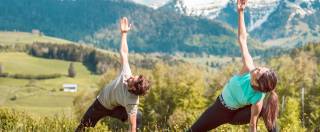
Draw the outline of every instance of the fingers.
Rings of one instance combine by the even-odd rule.
[[[127,17],[123,17],[123,19],[125,26],[128,26],[128,21]]]
[[[238,10],[244,10],[245,6],[246,8],[247,2],[249,0],[237,0],[237,4]]]
[[[124,26],[124,19],[122,17],[120,20],[120,27]]]
[[[120,19],[120,23],[123,27],[124,26],[128,27],[129,25],[129,23],[127,17],[123,17]]]
[[[121,32],[127,32],[131,29],[132,25],[131,23],[130,25],[127,17],[122,17],[120,20],[120,28]]]
[[[129,24],[128,30],[131,30],[132,24]]]
[[[245,7],[246,5],[248,0],[242,0],[242,3]]]
[[[126,17],[121,18],[123,19],[123,24],[125,24],[126,26],[127,22],[126,24],[127,20]]]
[[[241,1],[239,0],[237,0],[238,5]]]
[[[246,5],[248,0],[237,0],[237,4],[240,5]]]
[[[242,5],[245,7],[247,3],[247,0],[242,0]]]
[[[237,0],[237,8],[240,9],[242,8],[242,1],[244,0]]]

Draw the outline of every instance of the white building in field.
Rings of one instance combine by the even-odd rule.
[[[65,92],[77,92],[77,86],[78,88],[77,84],[63,84],[64,93]]]

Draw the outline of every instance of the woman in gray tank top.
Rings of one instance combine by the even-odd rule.
[[[122,67],[122,71],[118,77],[103,88],[97,98],[84,115],[76,131],[84,131],[85,127],[94,127],[99,120],[104,117],[109,116],[124,121],[128,120],[130,125],[129,129],[131,132],[135,132],[137,128],[141,127],[142,115],[140,111],[138,111],[139,97],[145,95],[150,88],[150,84],[148,80],[142,75],[136,76],[132,75],[129,64],[128,57],[127,34],[131,28],[131,24],[129,24],[128,19],[125,17],[120,20],[121,42],[120,51],[120,55]]]

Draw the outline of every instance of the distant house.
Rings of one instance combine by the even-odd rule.
[[[63,88],[64,90],[62,91],[67,92],[77,92],[77,84],[63,84]]]
[[[32,34],[39,36],[40,36],[41,33],[40,30],[36,29],[32,29]]]

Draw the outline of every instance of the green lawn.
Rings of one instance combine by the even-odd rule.
[[[12,107],[18,110],[29,112],[38,115],[52,115],[64,113],[64,114],[72,116],[72,103],[74,96],[78,93],[68,93],[61,91],[62,85],[67,83],[78,84],[78,91],[85,90],[93,91],[97,89],[97,85],[96,85],[100,78],[100,76],[92,74],[86,68],[83,64],[78,62],[74,62],[74,66],[76,70],[77,76],[74,78],[72,78],[65,76],[59,78],[43,80],[32,80],[22,79],[4,78],[0,78],[0,107]],[[4,72],[11,74],[31,74],[33,75],[58,73],[67,75],[68,65],[69,67],[70,62],[61,60],[48,59],[33,57],[25,53],[15,52],[10,52],[6,53],[0,53],[0,62],[4,67]]]
[[[31,44],[34,42],[46,42],[62,44],[65,43],[74,43],[72,42],[67,40],[51,37],[43,35],[42,36],[35,34],[24,32],[0,32],[0,45],[4,45],[21,44]]]
[[[24,53],[10,52],[8,53],[0,53],[0,62],[3,63],[4,68],[5,66],[5,71],[9,73],[31,74],[33,75],[44,74],[51,74],[58,73],[67,74],[67,72],[69,64],[67,61],[55,60],[50,60],[42,58],[38,58],[32,57]],[[86,68],[84,67],[79,66],[83,64],[80,63],[76,63],[75,66],[77,71],[82,71],[80,72],[86,74],[90,73],[84,69]]]

